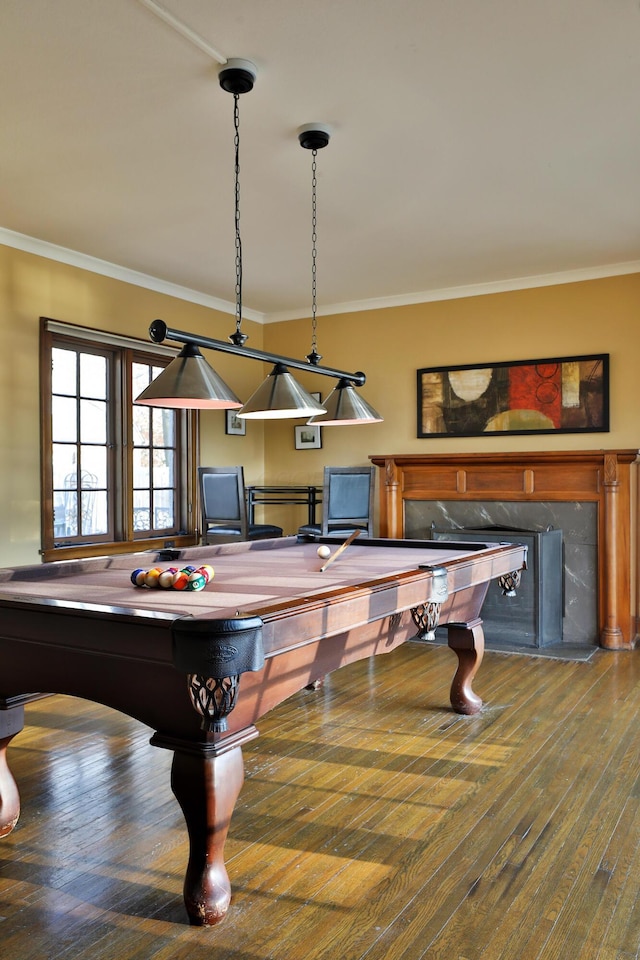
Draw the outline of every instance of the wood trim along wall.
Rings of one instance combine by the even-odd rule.
[[[637,450],[602,450],[587,451],[503,453],[373,455],[369,459],[383,471],[380,486],[380,535],[394,538],[403,537],[405,527],[405,500],[587,501],[598,503],[598,626],[601,646],[614,650],[633,649],[637,638],[637,618],[632,606],[632,572],[638,544],[637,534],[631,527],[631,491],[636,479]]]

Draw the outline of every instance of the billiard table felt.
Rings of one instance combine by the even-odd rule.
[[[252,549],[237,550],[238,544],[184,549],[178,561],[156,561],[156,553],[133,554],[80,561],[64,561],[30,567],[0,570],[0,597],[17,599],[46,598],[50,600],[183,616],[209,615],[222,618],[257,612],[278,601],[331,592],[338,588],[416,569],[421,565],[438,565],[459,557],[459,549],[432,549],[426,541],[422,547],[396,547],[392,550],[353,543],[326,571],[319,573],[324,561],[317,557],[317,544],[297,543],[292,537],[250,544]],[[182,567],[188,564],[198,566],[208,562],[214,569],[214,577],[202,591],[188,591],[134,586],[129,578],[134,569]]]

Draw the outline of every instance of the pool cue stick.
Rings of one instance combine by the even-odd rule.
[[[360,530],[354,530],[351,535],[347,538],[330,558],[326,562],[321,568],[319,572],[324,572],[331,563],[338,558],[339,555],[359,536],[362,531]]]

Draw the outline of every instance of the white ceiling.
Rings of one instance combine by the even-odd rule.
[[[640,0],[315,0],[149,0],[0,0],[0,226],[4,242],[13,242],[10,230],[230,302],[235,296],[233,193],[233,97],[218,87],[218,60],[236,56],[254,61],[259,71],[254,91],[241,97],[241,208],[245,308],[266,320],[309,314],[311,299],[311,155],[297,144],[298,126],[317,120],[332,126],[331,144],[318,154],[318,313],[339,305],[431,299],[439,291],[532,278],[630,272],[640,268]],[[172,27],[157,14],[164,10],[177,20]]]

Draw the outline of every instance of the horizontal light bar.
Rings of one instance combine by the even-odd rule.
[[[244,346],[238,346],[230,342],[213,339],[168,327],[162,319],[155,319],[149,329],[150,340],[155,343],[161,343],[166,339],[248,358],[282,365],[339,379],[347,380],[358,386],[365,385],[366,377],[362,371],[351,373],[332,368],[311,364],[307,361],[286,357]]]

